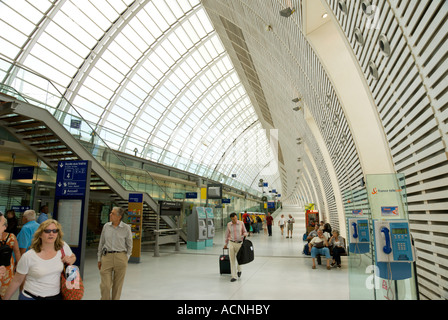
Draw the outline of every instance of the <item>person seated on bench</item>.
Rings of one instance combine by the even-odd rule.
[[[323,234],[322,230],[318,230],[317,233],[317,237],[314,237],[309,243],[309,245],[311,249],[311,255],[313,264],[312,269],[316,269],[315,259],[318,254],[324,255],[327,259],[327,269],[329,270],[331,269],[330,264],[330,258],[331,260],[330,252],[328,246],[328,240]]]
[[[341,236],[340,236],[338,231],[337,230],[333,230],[333,234],[329,241],[329,244],[332,249],[333,261],[331,265],[333,267],[336,263],[338,268],[341,268],[341,255],[345,253],[345,239]]]
[[[310,232],[306,238],[306,241],[305,239],[303,240],[308,242],[304,245],[303,251],[302,253],[306,255],[310,255],[310,250],[309,243],[313,238],[317,236],[317,230],[319,230],[319,226],[317,223],[315,226],[315,229],[311,231]]]

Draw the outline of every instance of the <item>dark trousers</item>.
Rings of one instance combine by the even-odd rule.
[[[272,236],[272,225],[267,225],[268,233],[269,236]]]
[[[338,266],[339,265],[341,264],[341,254],[343,254],[345,253],[345,249],[341,247],[334,247],[332,251],[333,255],[333,258]]]

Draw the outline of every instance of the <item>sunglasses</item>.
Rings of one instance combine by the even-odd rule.
[[[43,231],[47,234],[53,233],[55,234],[59,232],[59,229],[44,229]]]

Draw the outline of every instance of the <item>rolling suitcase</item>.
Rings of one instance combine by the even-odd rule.
[[[219,258],[219,264],[220,274],[229,274],[231,273],[230,262],[229,253],[229,249],[223,249],[223,253]],[[227,250],[227,254],[225,254],[225,250]]]

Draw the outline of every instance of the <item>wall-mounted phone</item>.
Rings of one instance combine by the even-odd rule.
[[[391,280],[400,280],[409,278],[412,276],[411,269],[411,263],[415,261],[414,250],[411,241],[411,237],[409,227],[409,222],[405,220],[374,220],[375,250],[375,257],[376,263],[380,270],[380,277]]]
[[[409,228],[409,222],[402,220],[391,220],[387,221],[375,221],[375,238],[377,262],[410,262],[414,261],[414,257]]]
[[[350,239],[350,243],[370,243],[369,228],[369,222],[367,218],[350,218],[349,220],[348,218],[349,229]]]
[[[349,239],[349,251],[352,253],[366,253],[370,251],[370,231],[369,222],[368,218],[362,217],[358,217],[356,218],[349,218],[347,222],[348,223]]]

